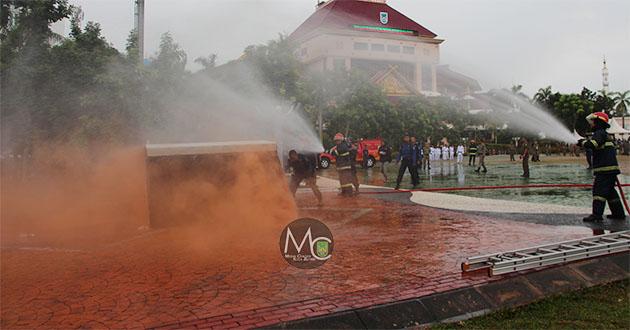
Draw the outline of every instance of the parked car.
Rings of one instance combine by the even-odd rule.
[[[369,157],[367,161],[368,167],[373,167],[378,160],[380,159],[378,149],[382,145],[383,141],[380,139],[365,139],[353,144],[357,149],[356,162],[360,164],[363,162],[363,149],[367,148]],[[335,164],[336,160],[332,153],[336,146],[331,147],[333,148],[328,149],[324,152],[319,154],[319,167],[323,169],[329,168],[331,164]]]

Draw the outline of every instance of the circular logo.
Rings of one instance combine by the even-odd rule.
[[[333,237],[331,231],[325,224],[318,220],[310,218],[301,218],[292,222],[285,227],[280,236],[280,240],[279,244],[281,253],[284,259],[292,266],[303,269],[309,269],[318,267],[324,264],[331,257],[333,250]]]

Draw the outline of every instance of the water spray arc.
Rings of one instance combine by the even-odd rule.
[[[504,125],[507,123],[510,128],[522,130],[522,131],[545,138],[567,143],[572,144],[577,142],[576,136],[557,119],[553,115],[531,103],[526,99],[504,90],[495,90],[492,96],[484,96],[480,98],[487,102],[492,110],[489,117],[489,120],[499,125]]]

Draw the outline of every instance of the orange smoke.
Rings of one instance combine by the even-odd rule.
[[[149,226],[149,194],[156,193],[149,190],[144,147],[102,148],[98,152],[70,146],[51,145],[37,148],[30,159],[4,159],[2,166],[2,184],[0,205],[2,245],[73,247],[83,247],[112,242],[135,236],[146,231]],[[159,195],[158,203],[169,210],[174,224],[187,225],[182,231],[189,235],[191,244],[199,244],[204,247],[211,242],[246,239],[251,235],[273,237],[281,231],[281,227],[296,217],[296,209],[276,160],[270,167],[265,157],[255,154],[234,155],[234,161],[222,167],[198,171],[205,176],[191,176],[186,171],[162,169],[174,179],[174,186],[168,195]]]

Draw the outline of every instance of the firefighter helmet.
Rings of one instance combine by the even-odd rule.
[[[597,112],[589,114],[585,119],[591,123],[596,119],[598,119],[602,121],[607,124],[608,124],[609,120],[609,116],[606,113],[602,112]]]
[[[339,141],[344,140],[344,135],[341,133],[337,133],[336,135],[335,133],[334,140],[335,141]]]

